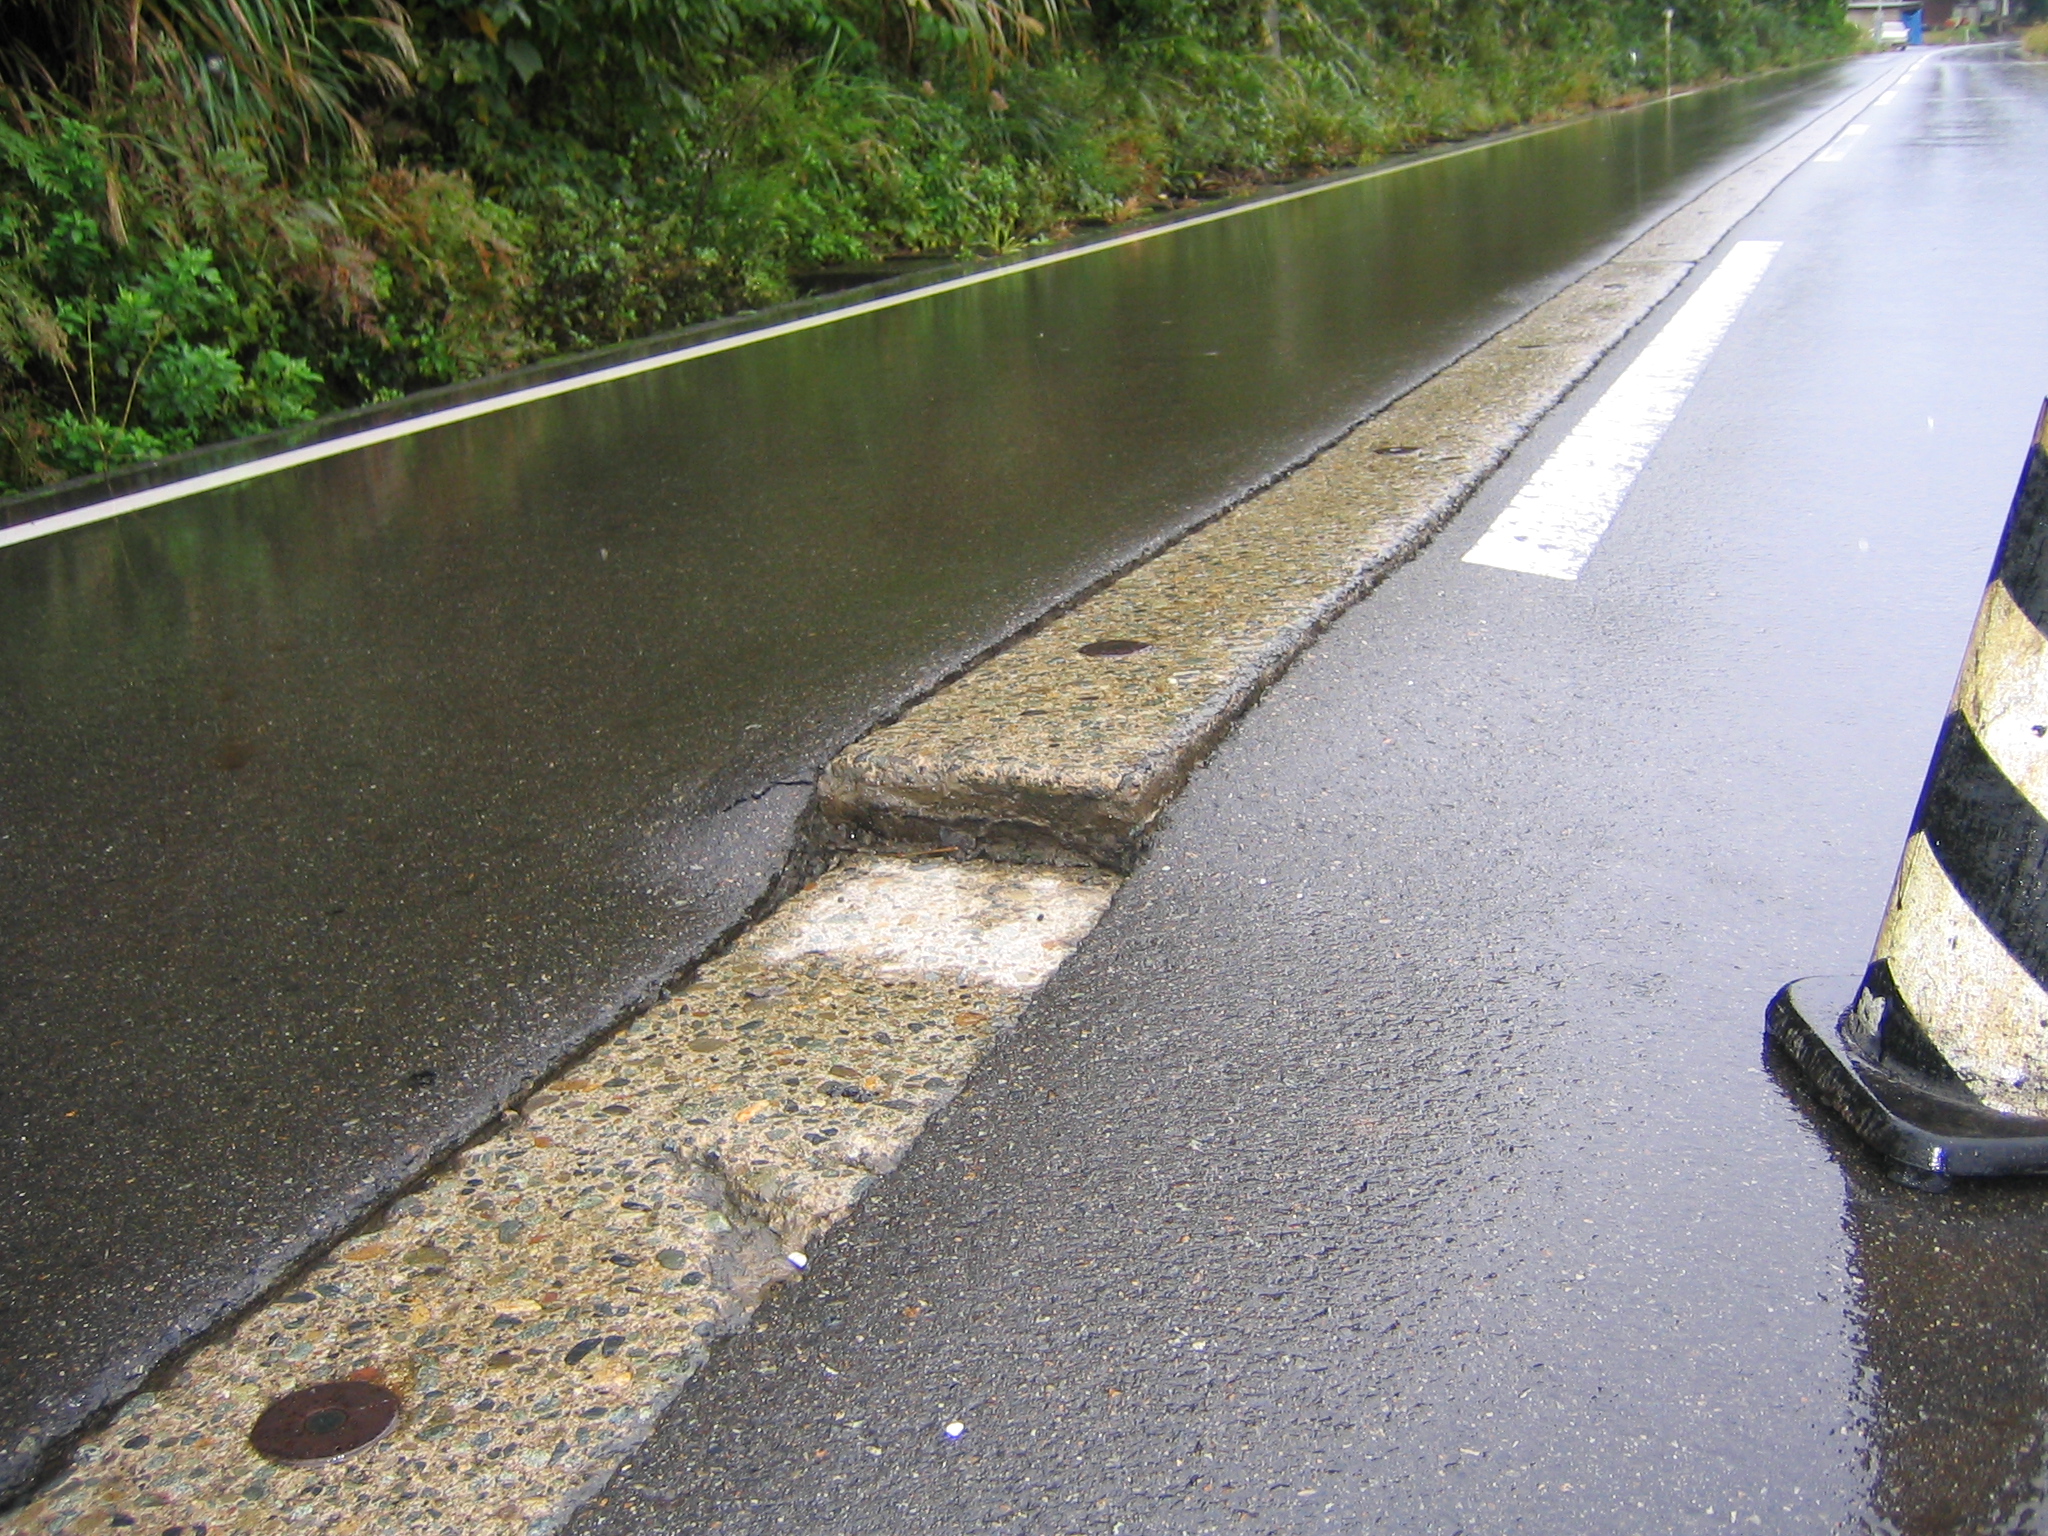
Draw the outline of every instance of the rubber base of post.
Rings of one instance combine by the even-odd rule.
[[[1841,1034],[1838,1023],[1855,999],[1861,979],[1853,975],[1795,980],[1773,996],[1766,1013],[1766,1035],[1791,1059],[1815,1092],[1872,1149],[1915,1183],[1954,1177],[1990,1177],[2048,1173],[2048,1121],[2002,1112],[1892,1063],[1872,1060]]]

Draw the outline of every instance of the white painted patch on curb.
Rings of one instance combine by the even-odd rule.
[[[1620,507],[1640,471],[1741,308],[1780,248],[1781,241],[1740,241],[1662,331],[1627,368],[1517,494],[1464,559],[1469,562],[1564,580],[1575,579]]]
[[[1084,884],[1056,873],[1023,873],[1013,866],[900,860],[864,860],[811,902],[790,909],[788,922],[765,947],[764,959],[781,964],[818,953],[885,973],[953,977],[1024,992],[1036,990],[1098,920],[1112,893],[1106,885]]]
[[[553,1536],[642,1440],[721,1335],[742,1326],[766,1289],[809,1273],[813,1241],[839,1222],[957,1092],[991,1042],[1092,926],[1121,882],[1106,872],[863,857],[822,875],[662,1001],[547,1083],[493,1134],[476,1143],[222,1336],[204,1345],[76,1449],[70,1468],[37,1498],[0,1517],[5,1536],[75,1536],[134,1528],[139,1536]],[[248,1443],[248,1428],[275,1394],[319,1381],[378,1380],[402,1398],[404,1414],[390,1434],[340,1463],[270,1464]]]
[[[1838,162],[1844,159],[1857,138],[1868,131],[1870,125],[1863,123],[1856,123],[1848,126],[1834,141],[1815,156],[1817,162],[1829,163]]]

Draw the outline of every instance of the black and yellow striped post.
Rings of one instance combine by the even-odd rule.
[[[1901,1168],[1939,1177],[2048,1172],[2048,403],[2044,405],[1872,957],[1862,978],[1808,978],[1781,989],[1767,1010],[1767,1034],[1795,1061],[1818,1092],[1874,1149]]]

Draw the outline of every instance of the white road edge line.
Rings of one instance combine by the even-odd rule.
[[[1865,123],[1854,123],[1845,128],[1836,139],[1815,156],[1815,161],[1829,163],[1842,161],[1857,138],[1868,131],[1869,125]]]
[[[422,433],[708,356],[896,307],[1305,198],[1325,194],[1359,182],[1495,147],[1504,140],[1490,137],[1480,142],[1390,164],[1160,225],[927,284],[920,287],[644,357],[251,460],[0,529],[0,549]],[[1533,130],[1538,133],[1566,125],[1562,122]]]
[[[1463,561],[1564,580],[1575,580],[1713,353],[1782,245],[1777,241],[1739,241],[1663,329],[1613,383],[1521,489]]]
[[[1340,189],[1359,182],[1495,147],[1502,140],[1491,137],[1472,143],[1201,214],[834,309],[603,368],[248,461],[0,529],[0,549],[270,475],[362,449],[737,348],[907,304],[976,285]],[[1568,125],[1569,119],[1532,130],[1537,134]]]

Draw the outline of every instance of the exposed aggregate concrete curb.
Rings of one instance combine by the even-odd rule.
[[[824,776],[818,801],[841,847],[949,848],[952,859],[858,856],[806,887],[681,990],[542,1087],[504,1124],[122,1409],[45,1493],[0,1520],[19,1536],[135,1529],[153,1536],[241,1533],[553,1533],[604,1483],[706,1356],[711,1339],[743,1325],[765,1290],[801,1273],[803,1246],[846,1216],[874,1178],[887,1172],[1104,909],[1154,818],[1208,748],[1321,627],[1423,544],[1526,433],[1768,193],[1889,81],[1875,83],[1730,175],[1620,253],[1249,501],[1142,565],[842,753]],[[292,1387],[345,1377],[384,1380],[406,1403],[398,1430],[352,1457],[297,1468],[262,1461],[245,1437],[265,1402]],[[1120,655],[1086,654],[1099,641],[1143,642]]]
[[[821,808],[850,846],[949,846],[995,858],[1130,868],[1149,825],[1220,736],[1317,632],[1426,542],[1544,415],[1688,275],[1734,225],[1859,110],[1873,86],[1720,181],[1611,259],[1368,420],[1288,477],[1196,532],[841,753],[820,781]]]
[[[201,1349],[77,1452],[72,1474],[5,1524],[9,1532],[179,1531],[184,1536],[315,1531],[340,1536],[554,1531],[605,1480],[703,1360],[712,1338],[743,1325],[764,1292],[800,1271],[803,1245],[844,1216],[875,1176],[893,1170],[932,1112],[953,1097],[995,1029],[1008,1022],[1097,919],[1117,881],[1098,871],[1029,871],[942,861],[863,860],[824,876],[706,968],[689,988],[641,1017],[527,1102],[524,1113],[461,1157],[216,1342]],[[344,1378],[382,1381],[406,1401],[401,1427],[363,1452],[325,1464],[274,1466],[249,1447],[247,1431],[270,1398],[301,1385]]]
[[[1537,420],[1691,269],[1687,262],[1617,262],[1582,280],[1409,394],[1286,479],[1181,542],[839,755],[820,783],[826,815],[885,844],[949,844],[997,857],[1129,867],[1143,832],[1193,767],[1256,695],[1327,622],[1418,547],[1451,514]],[[1103,644],[1145,648],[1123,655],[1089,655]]]

